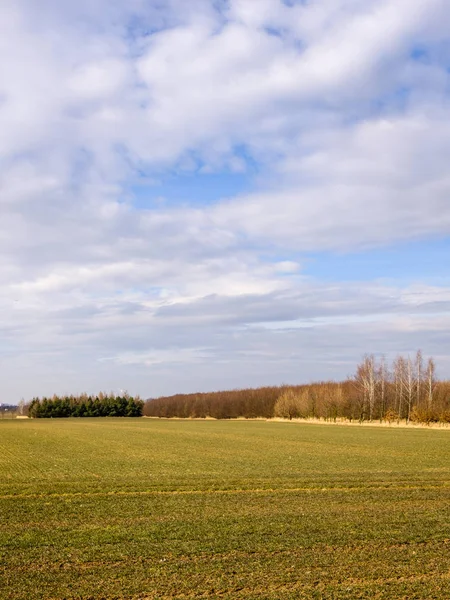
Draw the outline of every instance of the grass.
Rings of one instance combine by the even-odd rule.
[[[336,427],[276,422],[170,421],[139,419],[0,421],[0,598],[7,600],[30,599],[157,599],[170,598],[351,599],[364,598],[415,599],[450,598],[450,431]]]

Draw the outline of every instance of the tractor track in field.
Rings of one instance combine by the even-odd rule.
[[[441,484],[413,485],[386,485],[346,486],[275,488],[212,489],[188,490],[144,490],[92,492],[65,492],[0,494],[0,500],[23,499],[56,498],[97,497],[110,497],[167,496],[200,496],[204,495],[263,494],[304,493],[312,493],[316,494],[333,492],[340,493],[355,493],[377,491],[392,491],[425,490],[450,490],[450,482],[442,482]]]

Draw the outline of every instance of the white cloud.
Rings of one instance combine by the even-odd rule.
[[[68,83],[69,89],[74,95],[85,99],[96,99],[109,98],[117,93],[126,84],[127,74],[127,65],[116,60],[104,60],[104,61],[83,65],[75,70]]]

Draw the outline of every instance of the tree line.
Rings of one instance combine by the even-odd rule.
[[[144,402],[138,397],[133,397],[127,394],[120,396],[113,394],[107,394],[101,393],[94,396],[84,394],[77,396],[59,396],[55,395],[52,397],[34,398],[29,404],[27,408],[28,416],[32,418],[54,418],[77,417],[141,417],[143,413]]]
[[[350,421],[411,422],[441,422],[450,423],[450,381],[439,381],[436,377],[435,361],[431,358],[425,360],[419,350],[413,358],[399,356],[390,364],[382,357],[378,359],[373,355],[366,355],[358,366],[353,377],[341,382],[330,381],[294,386],[278,386],[205,393],[183,394],[147,400],[144,407],[144,415],[156,417],[203,418],[209,417],[221,419],[234,418],[280,417],[289,419],[298,418],[315,418],[329,420],[345,419]]]
[[[268,418],[272,417],[275,403],[285,387],[272,386],[255,389],[245,389],[204,393],[180,394],[147,400],[144,407],[144,415],[157,417],[202,418],[210,417],[220,419],[226,419],[242,417],[249,418],[263,417]]]

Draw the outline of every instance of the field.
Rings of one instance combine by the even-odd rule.
[[[250,598],[281,600],[299,598],[334,599],[449,599],[450,591],[450,430],[338,427],[280,422],[212,421],[169,421],[146,419],[57,419],[53,420],[0,421],[0,596],[3,600],[67,598],[75,599]]]

